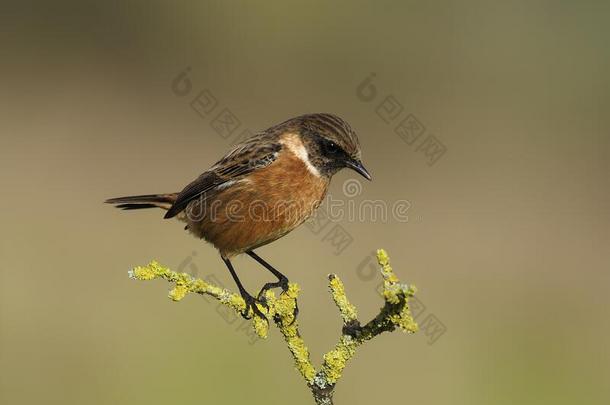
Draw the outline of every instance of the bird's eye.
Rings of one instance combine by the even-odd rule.
[[[339,151],[339,147],[333,142],[331,141],[327,143],[326,147],[329,153],[335,153]]]

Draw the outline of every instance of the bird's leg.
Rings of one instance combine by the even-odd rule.
[[[246,291],[242,284],[233,267],[232,263],[228,259],[222,258],[224,262],[229,270],[238,288],[241,296],[244,300],[246,304],[246,308],[242,314],[246,319],[250,319],[248,316],[249,309],[251,308],[254,314],[259,316],[263,319],[267,319],[266,317],[260,310],[256,305],[257,300],[251,295]]]
[[[252,251],[247,251],[246,253],[269,271],[278,278],[278,282],[270,282],[265,284],[257,296],[259,300],[264,299],[265,292],[272,288],[281,287],[283,292],[286,292],[288,289],[288,278],[280,272],[274,268],[268,263],[259,256]]]
[[[278,278],[278,282],[272,282],[266,283],[260,291],[257,296],[258,301],[265,304],[265,295],[268,290],[273,288],[280,287],[282,288],[282,292],[286,292],[288,289],[288,283],[289,281],[287,277],[277,270],[255,253],[252,251],[247,251],[246,253],[264,267]],[[294,319],[295,321],[299,310],[298,305],[295,301]]]

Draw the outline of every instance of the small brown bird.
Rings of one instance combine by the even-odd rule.
[[[252,309],[254,313],[264,317],[255,304],[257,300],[264,305],[264,294],[269,288],[281,287],[285,292],[288,287],[288,279],[256,254],[253,250],[274,241],[290,232],[309,218],[322,202],[332,176],[343,168],[351,168],[369,180],[371,176],[361,162],[361,152],[357,135],[345,121],[335,115],[324,113],[317,113],[295,117],[259,133],[237,145],[224,157],[178,193],[132,196],[115,198],[105,201],[125,210],[157,207],[167,210],[164,218],[176,218],[186,223],[186,230],[212,244],[218,249],[238,288],[247,305],[245,316]],[[231,258],[244,252],[276,276],[278,281],[265,284],[255,299],[244,288],[231,263]]]

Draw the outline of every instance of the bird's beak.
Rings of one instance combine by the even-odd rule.
[[[346,160],[346,166],[352,169],[357,172],[368,180],[372,180],[372,178],[370,174],[366,168],[363,165],[361,161],[354,159],[350,160]]]

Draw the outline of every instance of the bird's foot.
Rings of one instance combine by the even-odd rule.
[[[267,321],[266,315],[258,308],[257,303],[258,303],[267,308],[266,303],[261,302],[246,292],[242,290],[241,296],[244,300],[246,305],[244,310],[242,312],[242,316],[246,319],[252,319],[252,316],[250,316],[250,310],[252,310],[253,316],[258,316],[263,320]]]
[[[266,305],[266,292],[274,288],[281,287],[283,294],[288,290],[288,279],[285,277],[275,282],[270,282],[265,284],[259,292],[257,296],[257,300],[262,304]]]
[[[266,300],[266,292],[273,288],[281,288],[283,293],[287,292],[289,287],[288,285],[289,281],[286,277],[282,277],[276,282],[272,282],[266,283],[260,291],[257,296],[257,301],[266,308],[269,308]],[[297,301],[295,299],[295,308],[294,308],[292,321],[290,322],[289,326],[293,324],[296,320],[299,310]]]

